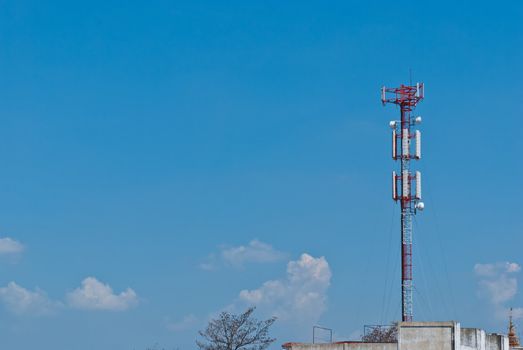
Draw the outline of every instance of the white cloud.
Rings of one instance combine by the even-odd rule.
[[[176,332],[180,332],[188,330],[193,328],[198,322],[198,318],[194,315],[190,314],[185,316],[182,320],[176,322],[172,322],[168,321],[167,324],[167,329]]]
[[[218,265],[218,261],[215,255],[216,254],[210,254],[205,262],[200,263],[199,267],[203,270],[210,271],[217,269]]]
[[[108,284],[104,284],[93,277],[87,277],[82,282],[82,286],[67,294],[67,301],[69,306],[74,308],[88,310],[97,310],[120,311],[126,310],[138,304],[138,297],[134,290],[129,288],[119,294],[114,294],[113,290]]]
[[[10,255],[19,254],[23,252],[24,248],[24,246],[19,242],[11,238],[7,237],[3,238],[0,238],[0,255]]]
[[[268,314],[276,316],[282,321],[291,323],[310,324],[317,322],[322,314],[326,309],[327,297],[327,291],[329,287],[332,274],[328,262],[324,257],[316,258],[306,254],[302,254],[299,260],[289,262],[287,266],[287,273],[285,278],[277,280],[269,280],[262,284],[258,289],[250,290],[242,290],[239,294],[240,301],[249,305],[254,305]]]
[[[277,251],[270,245],[257,240],[253,240],[246,246],[240,246],[223,249],[221,253],[223,260],[234,266],[242,266],[246,263],[267,263],[279,261],[286,256],[282,253]]]
[[[60,304],[52,302],[42,290],[38,289],[34,291],[30,291],[20,286],[14,282],[9,282],[7,286],[0,288],[0,301],[5,305],[7,309],[16,314],[29,314],[38,315],[47,314],[54,311],[52,310]]]
[[[66,299],[69,307],[88,310],[103,310],[120,311],[125,310],[137,304],[138,300],[136,293],[132,289],[128,289],[118,295],[114,294],[110,286],[102,283],[92,277],[88,277],[82,281],[82,286],[67,294]],[[4,287],[0,287],[0,302],[12,313],[20,315],[24,314],[39,315],[49,314],[65,306],[62,302],[50,300],[44,291],[38,288],[32,291],[22,287],[14,282],[10,282]]]
[[[241,245],[236,247],[222,246],[218,254],[211,254],[205,263],[200,264],[200,267],[205,270],[212,270],[218,267],[222,263],[237,268],[242,268],[249,263],[270,263],[280,261],[285,258],[286,254],[276,250],[270,245],[255,239],[255,240],[250,241],[248,245]]]
[[[521,266],[519,264],[515,263],[506,263],[505,267],[506,271],[510,273],[515,272],[519,272],[521,270]]]
[[[518,289],[518,281],[515,274],[521,270],[521,266],[517,263],[503,262],[497,262],[499,263],[477,264],[473,267],[476,275],[479,279],[479,294],[488,299],[494,308],[496,317],[506,320],[509,310],[504,304],[514,299]],[[514,318],[523,317],[523,309],[519,308],[514,308]]]
[[[494,279],[486,279],[480,281],[480,285],[483,289],[488,295],[490,299],[493,304],[498,304],[506,302],[512,299],[515,295],[517,291],[517,279],[514,277],[509,277],[505,275],[501,275]]]
[[[518,263],[502,262],[494,263],[481,264],[479,263],[474,265],[474,270],[477,276],[493,277],[497,276],[502,273],[513,273],[521,271],[521,267]]]

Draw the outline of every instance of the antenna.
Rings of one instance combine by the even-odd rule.
[[[413,322],[413,290],[412,257],[412,218],[417,212],[424,210],[424,204],[421,200],[421,174],[418,170],[413,174],[410,169],[410,160],[419,160],[421,156],[421,134],[420,130],[410,131],[414,126],[420,124],[422,119],[420,116],[411,116],[411,113],[419,102],[424,98],[424,83],[417,83],[413,85],[411,81],[409,86],[403,85],[396,88],[388,88],[383,86],[381,90],[381,100],[383,105],[392,104],[400,106],[400,122],[392,121],[388,124],[392,130],[392,157],[395,161],[400,160],[401,167],[399,172],[393,171],[393,199],[401,203],[401,252],[402,270],[401,277],[402,299],[402,322]],[[411,149],[411,143],[415,144],[413,153]],[[398,182],[402,189],[398,191]]]

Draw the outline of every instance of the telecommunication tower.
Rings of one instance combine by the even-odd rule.
[[[400,173],[392,172],[392,196],[394,201],[399,201],[401,205],[401,259],[402,265],[401,278],[402,300],[402,321],[407,322],[413,321],[413,285],[412,262],[412,218],[417,212],[424,209],[424,204],[421,200],[421,175],[420,171],[411,172],[410,161],[421,159],[421,131],[412,129],[422,121],[421,116],[412,116],[411,113],[419,102],[424,98],[424,86],[422,82],[415,85],[404,85],[394,88],[381,87],[381,100],[384,106],[388,103],[398,105],[400,109],[400,120],[393,120],[389,124],[392,130],[392,159],[400,160],[401,166]],[[414,147],[410,146],[414,143]]]

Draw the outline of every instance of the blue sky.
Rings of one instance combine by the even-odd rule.
[[[516,283],[521,280],[523,217],[521,206],[523,169],[522,70],[523,55],[522,2],[447,1],[430,4],[399,2],[164,1],[132,2],[4,1],[0,6],[0,289],[0,336],[2,347],[13,349],[143,349],[156,343],[166,347],[193,348],[197,330],[221,309],[239,310],[251,303],[258,304],[258,317],[280,316],[273,330],[278,339],[273,350],[286,341],[310,341],[313,323],[331,327],[337,340],[356,336],[364,324],[386,323],[399,319],[399,210],[390,198],[390,173],[396,166],[390,158],[390,120],[397,118],[397,108],[380,106],[379,88],[408,82],[410,68],[413,80],[426,83],[426,98],[416,110],[423,116],[423,157],[417,166],[423,173],[426,209],[415,221],[415,320],[460,320],[462,324],[499,332],[505,329],[504,311],[510,306],[523,307],[523,298]]]

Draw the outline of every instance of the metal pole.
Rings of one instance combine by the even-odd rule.
[[[330,328],[323,327],[319,326],[313,326],[313,345],[315,342],[315,331],[316,329],[320,329],[324,330],[329,331],[330,335],[330,341],[332,344],[333,334],[333,330]]]

